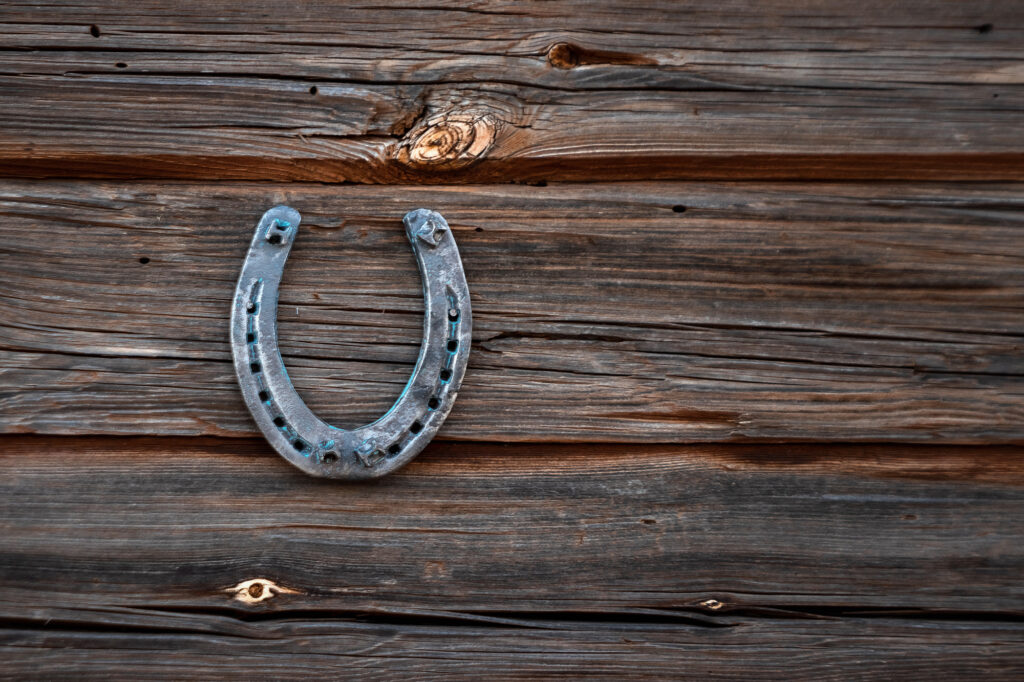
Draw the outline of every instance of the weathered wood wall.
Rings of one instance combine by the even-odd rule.
[[[1024,673],[1024,33],[1024,8],[1018,2],[573,2],[375,3],[159,3],[0,4],[0,217],[0,615],[0,677],[83,677],[544,676],[858,679],[1019,679]],[[257,438],[234,384],[227,342],[227,305],[253,224],[265,208],[285,201],[303,212],[303,227],[282,286],[281,340],[291,376],[314,410],[335,423],[354,426],[381,413],[399,393],[416,357],[422,315],[418,277],[397,221],[406,209],[430,205],[450,217],[473,293],[474,341],[465,387],[438,440],[408,467],[383,481],[353,486],[314,480],[294,471]]]

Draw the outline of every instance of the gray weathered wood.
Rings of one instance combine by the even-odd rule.
[[[457,439],[545,441],[900,440],[977,442],[1022,441],[1024,433],[1024,206],[1019,185],[751,185],[673,183],[529,187],[401,188],[7,181],[0,186],[0,212],[9,231],[3,251],[0,330],[0,429],[7,432],[243,435],[254,432],[231,372],[226,332],[229,301],[253,223],[268,206],[288,201],[306,216],[282,288],[281,339],[289,370],[301,393],[318,413],[343,426],[356,426],[383,413],[405,384],[417,353],[421,330],[421,287],[398,218],[419,205],[443,210],[458,237],[473,297],[475,343],[461,398],[441,435]]]
[[[680,624],[519,619],[514,625],[488,627],[471,622],[431,625],[385,622],[362,623],[326,614],[307,614],[304,619],[245,623],[221,615],[203,616],[155,611],[141,614],[133,626],[106,631],[91,630],[88,611],[45,625],[0,628],[0,655],[10,676],[109,680],[115,678],[175,679],[184,677],[227,679],[305,679],[330,675],[350,679],[392,679],[398,675],[421,679],[534,679],[551,675],[607,679],[802,680],[847,682],[851,680],[1019,680],[1024,673],[1024,626],[1017,622],[924,622],[914,619],[743,619],[722,628]]]
[[[590,613],[607,621],[660,617],[724,624],[758,615],[800,617],[911,613],[941,621],[945,612],[971,612],[971,618],[1010,619],[1024,610],[1024,590],[1017,570],[1024,560],[1024,452],[1019,447],[863,445],[518,445],[434,443],[408,467],[376,483],[346,484],[309,478],[282,461],[259,439],[77,438],[7,436],[0,440],[0,619],[82,618],[110,628],[153,621],[151,610],[305,617],[309,611],[480,618]],[[286,590],[257,604],[244,603],[231,588],[258,578]]]
[[[579,179],[837,178],[1024,179],[1024,91],[1019,64],[1024,57],[1024,12],[1019,2],[832,1],[811,3],[725,1],[620,3],[583,0],[546,4],[490,3],[485,7],[375,3],[361,8],[333,1],[302,5],[275,0],[257,10],[230,2],[173,5],[143,0],[126,13],[122,2],[25,3],[4,9],[0,22],[5,38],[0,57],[0,175],[44,176],[223,178],[376,182],[442,182]]]

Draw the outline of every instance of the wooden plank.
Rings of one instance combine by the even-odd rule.
[[[0,211],[13,236],[3,242],[0,332],[0,429],[6,432],[247,435],[255,432],[234,381],[227,342],[228,303],[253,224],[265,208],[286,201],[306,216],[282,287],[281,339],[291,376],[313,410],[348,428],[381,415],[402,390],[418,353],[422,305],[419,279],[398,218],[421,204],[444,210],[458,239],[474,300],[474,349],[459,402],[441,434],[451,439],[565,441],[906,440],[964,442],[1020,442],[1024,433],[1024,205],[1020,185],[750,185],[673,183],[528,187],[421,188],[95,183],[10,181],[0,187]]]
[[[768,2],[753,10],[741,0],[688,3],[652,0],[643,5],[583,0],[550,4],[490,3],[486,8],[377,2],[370,8],[326,1],[299,8],[281,0],[262,3],[260,12],[228,2],[198,4],[138,2],[126,13],[121,2],[23,4],[5,9],[0,21],[6,39],[0,53],[0,175],[345,181],[383,183],[652,179],[1024,179],[1024,86],[1024,8],[1016,2],[943,3],[833,0],[813,3]]]
[[[1018,623],[923,623],[912,619],[858,620],[747,620],[726,627],[526,620],[514,626],[370,624],[313,614],[281,622],[240,622],[224,616],[190,617],[156,611],[133,626],[107,632],[69,631],[63,621],[44,626],[0,629],[0,651],[10,677],[98,679],[124,678],[180,679],[184,673],[196,678],[239,679],[306,679],[328,675],[354,679],[385,679],[400,674],[451,679],[533,679],[550,675],[607,679],[820,680],[1019,680],[1024,673],[1024,628]],[[87,621],[89,614],[78,614],[77,622]]]
[[[1024,561],[1024,448],[1005,446],[805,445],[516,445],[435,443],[402,471],[372,484],[349,485],[307,477],[278,458],[260,439],[75,438],[7,436],[0,440],[0,619],[42,623],[47,619],[113,629],[202,612],[241,620],[302,618],[311,613],[427,618],[510,625],[517,619],[551,618],[674,622],[723,627],[749,618],[916,617],[929,620],[1018,620],[1024,603],[1019,574]]]

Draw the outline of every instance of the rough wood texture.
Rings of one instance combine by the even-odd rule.
[[[176,665],[198,665],[200,671],[269,669],[294,674],[343,665],[368,673],[378,670],[529,673],[677,674],[681,666],[710,675],[808,678],[913,677],[932,667],[1009,679],[1024,666],[1023,592],[1016,569],[1024,557],[1024,449],[1003,447],[841,446],[832,445],[594,446],[434,444],[407,468],[380,482],[352,486],[310,479],[269,453],[262,440],[7,437],[0,454],[0,652],[18,670],[93,672],[124,661],[132,671],[169,675]]]
[[[2,615],[16,618],[18,609],[136,607],[248,609],[229,588],[250,579],[263,578],[291,591],[260,603],[260,612],[303,609],[633,613],[635,609],[680,609],[697,617],[754,609],[969,610],[1003,615],[1024,610],[1024,590],[1014,569],[1024,560],[1024,450],[1011,446],[790,445],[586,445],[435,443],[409,466],[377,483],[347,484],[310,478],[279,459],[260,439],[63,438],[7,436],[0,461]]]
[[[1016,0],[794,0],[394,2],[54,2],[27,0],[0,9],[0,452],[0,678],[510,678],[890,679],[1021,680],[1024,670],[1024,195],[1024,171],[1024,4]],[[408,208],[437,207],[451,219],[473,291],[476,336],[467,381],[441,439],[396,476],[364,486],[309,480],[255,439],[227,360],[228,301],[256,217],[278,202],[294,204],[306,217],[282,288],[281,337],[291,375],[312,408],[346,427],[378,417],[399,393],[416,357],[421,319],[420,283],[398,221]]]
[[[448,438],[534,441],[911,440],[958,442],[1020,442],[1024,437],[1024,202],[1016,186],[625,184],[531,188],[504,186],[459,189],[236,185],[114,184],[10,181],[0,185],[0,214],[18,235],[5,241],[0,334],[0,429],[7,432],[245,435],[254,432],[230,367],[226,324],[230,297],[252,225],[265,208],[284,201],[302,210],[305,220],[282,287],[282,346],[295,384],[316,411],[343,426],[352,427],[381,415],[401,391],[418,353],[422,310],[420,282],[397,217],[419,205],[443,207],[460,245],[473,296],[475,344],[459,404],[441,433]]]
[[[450,4],[375,4],[264,2],[257,9],[233,2],[177,3],[135,2],[127,13],[122,2],[16,4],[0,14],[5,43],[0,54],[0,175],[207,178],[380,182],[471,182],[504,180],[782,178],[1024,179],[1024,138],[1020,134],[1024,96],[1024,10],[1019,2],[843,1],[749,3],[744,0],[634,3],[595,2]]]
[[[138,623],[103,631],[81,613],[46,627],[15,626],[0,630],[0,653],[8,670],[42,677],[108,680],[112,677],[180,680],[184,674],[200,679],[308,679],[327,675],[353,679],[392,679],[397,675],[412,675],[414,679],[535,679],[546,676],[613,679],[802,680],[847,682],[851,680],[1018,680],[1024,673],[1024,628],[1019,623],[981,622],[924,623],[914,619],[787,620],[783,619],[744,621],[725,627],[703,627],[691,624],[603,623],[590,621],[522,619],[509,626],[484,627],[470,623],[409,624],[404,618],[365,623],[325,614],[279,622],[237,622],[232,617],[170,614],[161,611],[138,619]]]

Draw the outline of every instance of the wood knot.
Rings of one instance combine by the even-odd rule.
[[[225,591],[233,595],[237,600],[250,605],[260,603],[268,600],[279,594],[297,594],[297,591],[279,585],[267,579],[256,578],[243,581],[232,587],[226,589]]]
[[[655,65],[659,63],[654,59],[637,54],[589,48],[571,43],[561,42],[551,46],[547,53],[547,61],[551,66],[559,69],[568,70],[580,66],[603,66],[620,65],[643,66]]]
[[[408,136],[411,141],[402,146],[398,154],[399,160],[411,166],[435,168],[460,168],[475,162],[489,150],[494,143],[498,127],[498,120],[490,114],[472,113],[447,113],[430,118]]]
[[[725,605],[724,603],[716,599],[708,599],[701,602],[700,605],[710,610],[716,611],[722,609]]]
[[[557,43],[550,48],[547,54],[548,61],[553,67],[561,69],[571,69],[580,64],[580,51],[578,47],[569,43]]]

